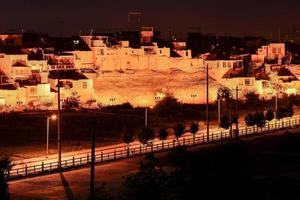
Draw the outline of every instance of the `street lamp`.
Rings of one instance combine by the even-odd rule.
[[[54,121],[57,119],[57,115],[53,114],[51,116],[47,116],[47,137],[46,152],[46,158],[48,158],[49,152],[49,130],[50,118],[53,122]]]
[[[191,94],[191,98],[193,99],[193,104],[195,104],[195,98],[197,98],[197,94]]]
[[[145,126],[147,129],[148,125],[148,111],[149,107],[151,109],[153,109],[153,106],[148,106],[150,107],[147,106],[145,110]]]

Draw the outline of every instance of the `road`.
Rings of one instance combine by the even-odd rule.
[[[89,181],[90,173],[88,168],[83,168],[85,169],[81,169],[62,173],[63,174],[54,174],[10,182],[9,187],[12,199],[13,200],[42,200],[66,200],[79,199],[86,199],[89,193]],[[114,162],[109,164],[102,165],[96,166],[95,171],[95,183],[96,187],[100,187],[103,182],[108,182],[107,186],[110,191],[119,191],[120,186],[124,175],[133,173],[138,170],[139,163],[142,157],[136,157],[136,158]]]
[[[96,161],[101,162],[106,160],[110,161],[114,160],[118,158],[126,158],[127,153],[133,156],[143,154],[147,152],[164,150],[163,142],[158,139],[152,141],[153,146],[142,146],[138,141],[133,142],[130,146],[130,151],[127,152],[127,146],[123,144],[113,145],[102,147],[96,149]],[[23,160],[15,161],[13,168],[11,172],[11,176],[34,174],[38,172],[43,172],[47,170],[55,169],[57,166],[57,155],[52,155],[48,158],[43,157],[39,157]],[[240,135],[252,134],[252,133],[270,130],[275,130],[283,127],[287,127],[291,125],[300,125],[300,120],[299,116],[295,116],[292,118],[287,118],[280,121],[275,119],[262,129],[258,129],[253,127],[248,127],[247,131],[245,126],[240,126]],[[207,141],[206,134],[206,130],[196,133],[196,143],[193,139],[192,134],[188,133],[181,137],[179,141],[175,140],[174,136],[169,137],[164,143],[165,145],[165,149],[170,149],[175,147],[179,145],[186,144],[190,145],[203,143]],[[90,158],[90,150],[83,150],[81,151],[65,153],[62,156],[62,166],[66,167],[70,167],[78,165],[83,165],[89,162]],[[210,141],[217,141],[223,138],[229,138],[230,136],[228,130],[222,130],[214,128],[215,129],[210,129]]]

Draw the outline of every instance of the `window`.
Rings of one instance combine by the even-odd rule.
[[[281,48],[278,48],[278,54],[282,53],[281,52]]]
[[[251,83],[250,79],[245,79],[245,85],[248,86],[251,84]]]
[[[225,62],[223,62],[223,68],[227,68],[227,63]]]
[[[37,88],[35,87],[30,87],[30,95],[33,96],[37,95]]]
[[[83,89],[87,89],[87,82],[83,82]]]

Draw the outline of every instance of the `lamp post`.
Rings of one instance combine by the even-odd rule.
[[[60,81],[60,75],[59,70],[57,70],[58,86],[57,84],[58,90],[57,103],[58,103],[57,120],[57,140],[58,144],[57,142],[58,154],[58,171],[61,172],[61,138],[60,119],[61,105],[60,94],[61,96],[60,91],[61,84]]]
[[[46,149],[46,158],[48,158],[49,152],[49,129],[50,119],[54,121],[57,119],[57,116],[54,114],[50,116],[47,116],[47,134]]]
[[[206,120],[207,136],[207,143],[209,140],[209,67],[207,61],[206,63],[206,59],[210,56],[210,53],[205,53],[207,54],[202,55],[203,60],[203,64],[204,68],[206,71]]]
[[[219,126],[221,123],[221,100],[222,99],[218,98],[218,120]]]
[[[148,126],[148,110],[149,108],[152,109],[153,107],[154,106],[150,106],[148,107],[146,107],[145,110],[145,128],[149,127]]]

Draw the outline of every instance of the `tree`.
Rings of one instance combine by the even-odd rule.
[[[276,114],[276,118],[279,119],[281,119],[285,117],[285,108],[281,107],[280,106],[277,110]]]
[[[193,122],[191,126],[191,130],[190,131],[193,135],[193,141],[195,144],[195,136],[196,134],[199,130],[199,126],[197,122]]]
[[[140,143],[145,144],[146,144],[154,138],[154,134],[153,129],[152,129],[148,127],[147,128],[143,128],[140,132],[138,136],[138,138],[140,142]]]
[[[264,127],[266,123],[264,114],[262,112],[259,112],[255,113],[253,117],[254,119],[255,125],[258,125],[256,126],[262,128]]]
[[[179,122],[176,127],[175,130],[175,135],[177,139],[177,140],[184,134],[185,128],[184,124],[181,122]]]
[[[79,108],[80,106],[80,97],[76,91],[75,91],[71,93],[71,96],[66,99],[63,103],[63,108],[66,109],[70,109]]]
[[[254,126],[255,124],[255,123],[254,119],[253,114],[249,113],[246,117],[245,115],[245,122],[247,126]]]
[[[229,129],[230,125],[230,121],[228,117],[225,115],[224,114],[221,118],[220,125],[220,127],[225,129]]]
[[[265,119],[268,121],[272,121],[274,118],[274,111],[270,109],[266,112],[265,117]]]
[[[182,107],[181,103],[175,98],[171,95],[169,93],[166,97],[156,104],[155,109],[154,109],[159,116],[163,118],[167,118],[168,120],[174,118],[176,118],[180,112],[180,110]]]
[[[120,199],[132,200],[137,199],[149,200],[160,199],[163,194],[164,194],[164,190],[168,176],[164,170],[161,162],[150,154],[140,163],[139,171],[135,174],[128,176],[125,180],[123,184],[124,188],[124,194],[121,194]]]
[[[251,91],[245,94],[245,104],[249,107],[254,107],[259,105],[260,103],[259,94],[255,93],[257,92]]]
[[[129,156],[129,147],[130,143],[132,143],[134,139],[134,136],[132,131],[130,131],[124,127],[122,138],[123,142],[126,144],[127,156]]]
[[[159,138],[162,142],[162,148],[164,148],[164,139],[165,141],[168,137],[168,133],[166,129],[165,128],[161,128],[159,132]]]
[[[293,106],[291,105],[289,105],[286,109],[286,117],[292,117],[294,114]]]
[[[286,107],[282,107],[278,108],[276,115],[277,119],[281,119],[287,117],[292,117],[294,114],[293,106],[291,105],[290,105]]]
[[[10,195],[9,194],[9,190],[7,182],[8,174],[8,173],[12,166],[12,164],[9,158],[7,157],[3,157],[1,158],[0,159],[0,199],[3,200],[8,200]]]

